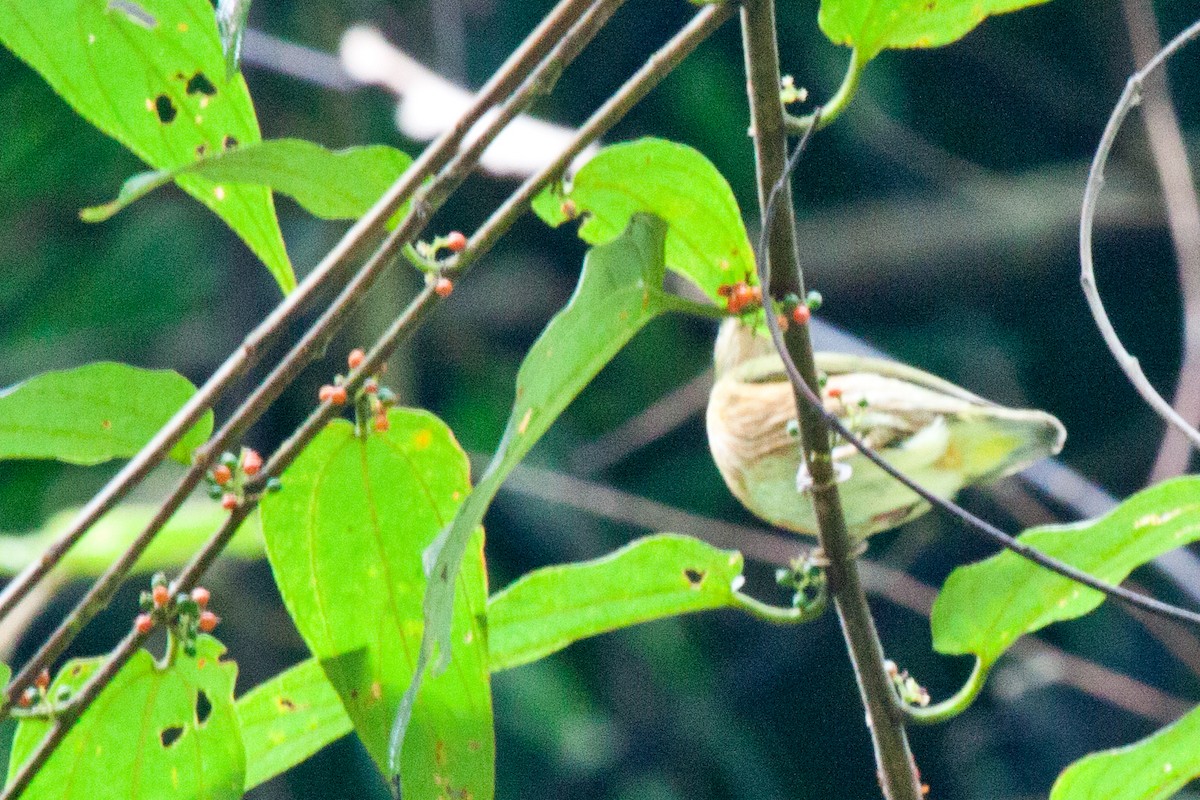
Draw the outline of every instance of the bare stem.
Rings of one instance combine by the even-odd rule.
[[[821,545],[829,561],[828,580],[866,712],[884,796],[889,800],[921,800],[921,786],[889,676],[885,670],[883,652],[856,565],[855,545],[846,526],[832,465],[828,423],[804,398],[803,390],[815,391],[817,376],[808,326],[793,325],[784,338],[772,313],[765,314],[782,357],[799,367],[793,378],[804,453],[814,484],[812,489]],[[774,0],[753,0],[742,5],[742,23],[749,98],[756,156],[759,201],[766,246],[758,253],[760,282],[769,296],[805,295],[797,247],[790,186],[787,180],[786,133],[779,91],[779,62],[776,37]],[[777,201],[786,214],[769,213]],[[765,308],[772,308],[769,298],[764,299]],[[819,117],[808,130],[819,126]]]

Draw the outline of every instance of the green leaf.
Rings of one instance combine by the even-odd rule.
[[[192,800],[237,800],[243,795],[245,756],[233,698],[236,664],[218,659],[226,650],[216,639],[203,635],[198,638],[196,658],[179,655],[172,666],[161,670],[147,651],[139,650],[80,718],[22,795],[27,800]],[[47,718],[25,718],[16,730],[9,770],[10,780],[52,726]],[[69,661],[48,689],[51,699],[65,686],[74,694],[101,665],[104,657]]]
[[[246,146],[262,139],[247,86],[240,75],[225,79],[225,60],[210,0],[47,0],[32,4],[23,0],[0,0],[0,42],[32,67],[87,121],[117,140],[153,168],[169,170],[189,164],[202,154],[222,151],[235,142]],[[198,176],[181,175],[177,184],[223,219],[267,266],[285,293],[295,287],[295,279],[280,232],[270,191],[258,186],[221,186]]]
[[[133,457],[195,393],[195,387],[178,373],[164,370],[148,370],[111,362],[99,362],[68,370],[46,372],[0,392],[0,459],[52,459],[80,465],[95,465],[112,459]],[[206,441],[212,430],[212,412],[208,412],[175,446],[170,457],[185,464],[191,464],[191,451]]]
[[[246,754],[247,769],[245,782],[247,791],[282,773],[305,760],[330,743],[354,729],[340,699],[317,660],[309,659],[264,682],[237,700],[236,707]]]
[[[158,504],[127,503],[105,514],[64,557],[55,572],[67,578],[94,578],[103,573],[145,528],[159,509]],[[216,501],[204,499],[185,502],[166,524],[134,567],[135,573],[169,569],[185,563],[229,516]],[[14,575],[36,560],[54,540],[74,522],[79,509],[69,509],[53,515],[39,531],[26,534],[0,534],[0,575]],[[261,523],[256,513],[244,522],[224,553],[247,559],[263,557]]]
[[[580,639],[663,617],[716,608],[737,606],[735,588],[741,579],[742,557],[739,552],[720,550],[698,540],[675,534],[661,534],[637,540],[606,556],[587,562],[548,567],[529,573],[488,600],[489,661],[493,672],[526,664],[557,651]]]
[[[723,176],[703,154],[689,146],[655,138],[649,138],[606,147],[579,170],[568,189],[552,188],[535,198],[533,209],[548,224],[556,227],[567,220],[561,209],[563,200],[570,199],[584,218],[578,235],[590,244],[603,244],[622,234],[635,212],[656,214],[667,223],[665,266],[690,279],[716,302],[718,286],[742,280],[756,282],[753,253],[734,194]]]
[[[389,146],[381,145],[330,151],[314,143],[297,139],[281,139],[261,142],[214,154],[172,170],[162,170],[134,175],[124,183],[117,198],[109,203],[84,209],[80,215],[85,221],[96,222],[106,220],[132,203],[182,175],[194,175],[223,184],[260,185],[291,197],[312,215],[325,219],[355,219],[363,215],[407,168],[412,161],[405,153]]]
[[[330,424],[283,475],[284,491],[263,498],[262,517],[268,555],[286,605],[307,645],[322,662],[370,755],[382,766],[386,764],[390,724],[413,674],[413,658],[422,634],[422,599],[426,582],[419,555],[453,516],[470,490],[468,460],[443,422],[420,410],[392,409],[389,432],[359,438],[346,420]],[[453,621],[453,669],[424,684],[414,714],[413,736],[403,753],[405,798],[430,798],[466,790],[478,799],[492,797],[494,778],[494,742],[485,626],[486,592],[481,530],[475,525],[469,533],[470,553],[456,582],[460,605]],[[359,659],[346,655],[362,649]]]
[[[1019,637],[1058,621],[1076,618],[1092,611],[1102,603],[1104,595],[1040,567],[1007,550],[981,562],[954,570],[934,603],[931,620],[935,649],[946,654],[976,654],[987,668]],[[1102,519],[1068,525],[1049,525],[1031,529],[1019,537],[1022,542],[1110,583],[1121,583],[1134,569],[1173,549],[1200,539],[1200,477],[1190,476],[1167,481],[1133,495]]]
[[[1044,3],[1049,0],[821,0],[818,21],[823,32],[833,43],[855,48],[863,62],[868,61],[885,49],[926,48],[943,46],[959,40],[990,16],[1014,11]]]
[[[435,645],[441,650],[440,669],[451,651],[451,623],[454,614],[456,577],[469,543],[506,476],[583,388],[647,322],[666,309],[668,297],[661,289],[664,275],[663,251],[666,225],[658,218],[635,213],[624,235],[590,251],[585,259],[578,286],[568,305],[554,316],[526,356],[518,372],[514,404],[500,444],[484,475],[454,517],[424,554],[425,573],[431,578],[423,600],[425,626],[414,676],[398,712],[392,734],[391,763],[405,737],[414,700]]]
[[[1200,776],[1200,749],[1195,745],[1200,738],[1200,708],[1197,708],[1172,724],[1134,744],[1089,755],[1069,766],[1054,784],[1049,800],[1164,800],[1174,796],[1191,781]]]

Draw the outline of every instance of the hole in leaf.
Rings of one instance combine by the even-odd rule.
[[[223,138],[222,143],[223,149],[227,150],[232,149],[237,147],[239,143],[237,139],[231,135],[227,135]]]
[[[186,91],[188,95],[201,94],[211,96],[216,94],[217,88],[201,71],[197,71],[186,83]]]
[[[161,94],[155,98],[154,104],[156,113],[161,122],[165,124],[171,123],[176,117],[178,112],[172,100],[166,94]]]
[[[179,725],[174,725],[163,729],[160,733],[160,740],[164,748],[168,748],[175,743],[182,737],[184,730],[183,726]]]
[[[202,143],[196,147],[196,154],[198,158],[202,158],[205,154],[207,149],[205,144]]]
[[[199,690],[196,697],[195,710],[197,725],[202,725],[206,722],[210,715],[212,710],[212,705],[204,690]]]
[[[109,11],[119,11],[131,22],[147,29],[152,29],[157,26],[157,19],[144,8],[131,0],[110,0],[107,7]]]
[[[703,581],[706,575],[705,571],[693,568],[685,568],[684,574],[689,583],[694,587],[698,587]]]
[[[283,712],[288,713],[295,711],[296,705],[294,701],[287,697],[281,696],[277,698],[277,704]]]

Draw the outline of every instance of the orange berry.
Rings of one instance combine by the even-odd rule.
[[[333,392],[335,388],[333,385],[323,385],[319,390],[318,396],[321,403],[329,403],[332,399]]]
[[[157,585],[153,587],[152,594],[153,601],[156,608],[161,608],[166,605],[170,597],[169,589],[164,585]]]
[[[22,693],[18,699],[18,705],[23,708],[29,708],[32,704],[32,695],[28,690]]]
[[[136,631],[141,634],[146,634],[150,632],[154,625],[154,621],[150,614],[139,614],[135,620],[135,627]]]
[[[51,679],[48,669],[43,669],[38,675],[35,680],[35,684],[40,691],[45,692],[49,685]]]
[[[254,476],[260,471],[263,463],[260,455],[254,449],[245,449],[243,452],[241,462],[243,472],[248,476]]]
[[[232,478],[232,470],[227,465],[221,464],[212,469],[212,475],[214,482],[218,485],[223,486],[229,482]]]
[[[800,304],[792,311],[792,318],[798,325],[804,325],[808,323],[811,317],[811,312],[807,305]]]
[[[330,402],[339,406],[343,405],[347,402],[348,396],[346,388],[343,386],[334,386],[332,391],[330,394]]]
[[[374,430],[381,433],[386,432],[390,429],[390,422],[385,412],[376,416],[374,420]]]
[[[347,360],[350,369],[357,369],[362,364],[366,357],[365,353],[362,349],[356,348],[349,353]]]
[[[191,598],[202,608],[206,607],[210,599],[211,595],[209,590],[201,586],[196,586],[191,592]]]
[[[576,202],[570,199],[565,199],[560,207],[560,211],[565,218],[569,219],[574,219],[578,214],[578,208]]]
[[[221,504],[224,509],[228,511],[234,510],[238,505],[238,498],[236,494],[230,493],[226,493],[222,498]]]
[[[370,378],[364,382],[363,389],[368,395],[376,395],[379,391],[379,386],[377,380]]]
[[[838,387],[832,387],[826,390],[826,394],[829,398],[833,399],[837,399],[841,398],[843,394],[843,390]]]
[[[198,626],[201,631],[207,633],[213,631],[221,619],[213,612],[205,610],[201,612],[198,621]]]
[[[777,314],[777,321],[778,327],[783,331],[787,331],[789,323],[786,315],[782,314]]]
[[[465,235],[458,231],[452,231],[446,237],[446,245],[448,249],[456,253],[461,252],[467,247],[467,239]]]
[[[453,283],[449,278],[443,277],[439,277],[436,282],[434,288],[435,291],[440,297],[445,298],[449,296],[453,290]]]

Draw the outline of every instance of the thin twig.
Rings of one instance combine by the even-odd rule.
[[[1142,68],[1130,77],[1111,115],[1095,154],[1088,176],[1083,199],[1080,229],[1081,286],[1095,321],[1111,353],[1133,386],[1152,409],[1188,439],[1194,447],[1200,448],[1200,432],[1185,420],[1156,390],[1145,375],[1137,359],[1123,345],[1105,309],[1096,284],[1092,246],[1094,218],[1103,181],[1103,172],[1117,134],[1130,111],[1140,102],[1142,84],[1177,51],[1200,34],[1200,20],[1187,28],[1164,47]]]
[[[0,621],[46,575],[105,513],[114,507],[163,460],[181,438],[225,392],[259,360],[264,350],[319,291],[336,282],[343,270],[430,174],[446,165],[470,129],[504,97],[513,91],[594,0],[562,0],[492,77],[454,127],[433,143],[384,195],[346,234],[300,285],[267,316],[172,419],[81,510],[70,526],[47,549],[40,558],[12,580],[0,594]]]
[[[421,231],[432,214],[472,170],[482,152],[497,133],[555,79],[564,65],[570,62],[595,35],[623,0],[597,0],[556,44],[493,117],[471,145],[453,157],[433,182],[419,190],[405,219],[387,238],[335,301],[199,453],[191,469],[182,477],[145,529],[108,569],[10,684],[0,706],[0,718],[13,706],[22,691],[57,658],[92,617],[107,605],[122,579],[176,510],[202,480],[208,466],[223,449],[235,442],[307,365],[322,354],[324,347],[402,246]]]
[[[1167,214],[1167,221],[1177,261],[1178,280],[1183,303],[1183,354],[1172,405],[1179,415],[1194,426],[1200,418],[1200,208],[1181,128],[1164,74],[1149,77],[1144,87],[1143,119]],[[1135,63],[1148,62],[1162,44],[1153,5],[1147,0],[1124,0],[1122,4]],[[1191,449],[1185,436],[1172,426],[1167,426],[1149,478],[1151,484],[1184,473],[1190,461]]]

